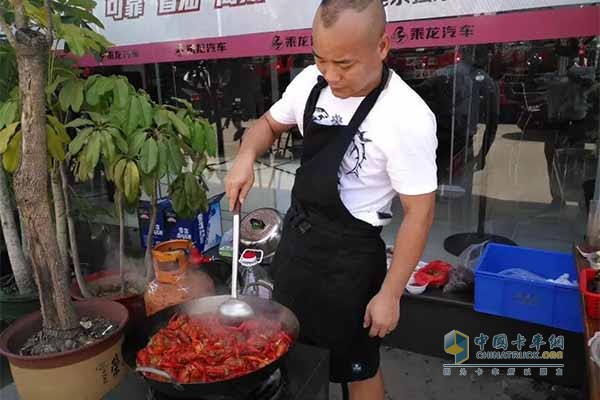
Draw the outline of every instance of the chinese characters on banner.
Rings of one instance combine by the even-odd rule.
[[[105,17],[111,17],[114,21],[118,21],[143,17],[146,10],[145,0],[105,0]],[[161,16],[179,14],[193,12],[199,12],[201,9],[201,0],[156,0],[157,6],[156,15]],[[263,3],[267,0],[214,0],[214,8],[218,9],[226,7],[235,7]]]
[[[266,0],[215,0],[215,8],[220,9],[218,8],[229,7],[233,7],[247,5],[261,3],[265,3]]]
[[[423,41],[445,39],[453,39],[458,37],[469,38],[476,34],[474,25],[466,25],[455,26],[457,25],[436,26],[425,26],[413,27],[408,30],[402,25],[396,27],[392,36],[392,40],[396,43],[403,43],[411,41]]]
[[[200,11],[201,4],[200,0],[158,0],[158,8],[157,15],[166,15],[182,13]]]
[[[218,42],[206,42],[185,44],[179,43],[176,49],[176,54],[181,57],[184,56],[190,56],[202,54],[223,53],[227,51],[227,42],[223,41]]]
[[[274,35],[271,43],[273,49],[277,51],[287,49],[309,49],[310,53],[313,44],[313,40],[311,35],[294,35],[288,36]]]
[[[105,13],[105,17],[112,17],[113,20],[117,21],[125,19],[136,19],[144,16],[145,4],[145,0],[106,0]]]

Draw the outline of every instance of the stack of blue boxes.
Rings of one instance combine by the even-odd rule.
[[[205,252],[219,245],[222,235],[221,212],[220,201],[224,197],[224,193],[209,198],[209,208],[207,212],[198,214],[195,218],[189,219],[179,218],[174,211],[170,199],[166,198],[160,199],[157,204],[157,219],[154,228],[153,245],[164,241],[184,239],[185,240],[191,240],[194,244],[201,252]],[[151,204],[147,201],[141,201],[138,210],[138,221],[140,229],[140,238],[143,249],[145,248],[149,232]]]

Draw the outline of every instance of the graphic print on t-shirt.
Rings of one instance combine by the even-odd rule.
[[[367,131],[362,131],[358,130],[357,134],[354,136],[353,141],[349,149],[349,154],[353,159],[355,163],[353,167],[350,171],[346,172],[346,175],[350,175],[354,174],[357,178],[359,176],[359,172],[362,168],[363,164],[366,159],[366,144],[372,142],[371,140],[364,137]]]
[[[331,118],[331,124],[335,126],[343,125],[343,121],[342,116],[338,114],[334,114]]]
[[[329,114],[328,113],[325,109],[317,107],[314,112],[313,115],[313,121],[319,123],[320,123],[329,118]]]

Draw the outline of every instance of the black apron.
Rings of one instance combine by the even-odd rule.
[[[329,349],[331,353],[331,382],[348,382],[368,379],[375,375],[379,366],[379,339],[368,337],[369,329],[363,328],[364,313],[369,302],[378,292],[387,273],[386,264],[385,245],[380,236],[381,227],[375,227],[354,217],[347,209],[341,200],[338,187],[341,163],[359,127],[373,107],[388,81],[390,71],[384,66],[382,82],[362,101],[348,126],[324,126],[313,122],[313,114],[321,92],[328,83],[320,76],[308,99],[304,114],[304,145],[303,154],[292,191],[292,205],[285,218],[282,239],[272,265],[274,280],[274,299],[289,308],[298,316],[300,323],[300,341]]]

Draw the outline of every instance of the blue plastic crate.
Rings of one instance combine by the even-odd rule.
[[[147,239],[149,230],[151,209],[151,205],[149,201],[140,201],[138,209],[138,223],[140,231],[140,239],[142,248],[146,248]],[[165,217],[164,212],[165,208],[169,206],[170,203],[168,199],[163,198],[157,201],[157,210],[156,223],[153,231],[153,246],[161,242],[165,241]]]
[[[219,245],[222,236],[221,213],[220,202],[224,196],[224,192],[208,199],[209,207],[207,212],[198,214],[195,218],[189,219],[184,219],[177,216],[173,210],[170,202],[168,207],[164,209],[165,221],[165,231],[164,240],[175,240],[180,239],[187,240],[191,240],[200,251],[205,252]]]
[[[567,272],[571,281],[578,280],[575,263],[571,254],[553,252],[506,245],[489,244],[480,260],[475,273],[475,311],[502,316],[576,332],[583,332],[583,318],[581,297],[577,286],[569,286],[540,281],[533,281],[500,275],[499,272],[511,268],[521,268],[549,279],[555,279]]]

